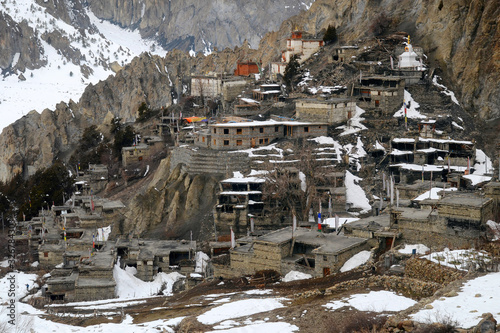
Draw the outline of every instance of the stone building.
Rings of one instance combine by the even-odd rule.
[[[221,97],[225,101],[232,101],[243,91],[247,83],[243,78],[233,77],[229,77],[218,74],[212,74],[210,75],[193,75],[191,78],[191,96],[207,98],[217,98]]]
[[[253,231],[249,218],[253,217],[253,222],[260,226],[264,223],[264,203],[262,199],[262,189],[265,182],[265,178],[256,176],[250,176],[248,177],[234,177],[222,180],[220,183],[220,191],[217,196],[217,203],[214,209],[214,222],[217,228],[218,233],[223,234],[229,234],[231,226],[237,235],[241,235],[246,234],[247,230]]]
[[[113,277],[113,268],[116,261],[116,255],[111,244],[107,244],[101,251],[95,252],[73,250],[65,252],[63,266],[55,269],[51,272],[51,276],[47,281],[47,288],[44,295],[53,300],[76,301],[87,301],[107,299],[115,297],[115,289],[116,283]]]
[[[272,61],[271,66],[270,80],[275,81],[278,79],[278,75],[282,76],[284,75],[287,64],[288,63],[282,62],[273,62]]]
[[[217,75],[213,74],[214,75],[195,75],[191,76],[191,96],[200,97],[207,97],[212,98],[219,97],[222,92],[222,79],[221,75]]]
[[[287,42],[286,50],[282,52],[282,62],[288,63],[293,55],[299,55],[299,60],[298,58],[299,63],[303,63],[315,53],[322,47],[324,46],[324,42],[322,39],[310,38],[303,38],[303,32],[296,30],[292,32],[291,37],[287,39],[286,44]]]
[[[362,108],[380,112],[385,115],[391,113],[402,105],[404,98],[405,79],[401,77],[385,76],[372,76],[368,77],[362,77],[359,83],[354,87],[353,94],[356,99],[356,104]]]
[[[234,108],[234,115],[239,116],[247,117],[250,116],[255,116],[259,114],[261,112],[260,107],[260,102],[252,99],[246,98],[239,98],[239,102]]]
[[[334,49],[333,59],[334,61],[345,62],[350,62],[358,53],[359,47],[354,45],[349,45],[345,46],[341,46]]]
[[[391,151],[389,155],[391,164],[389,167],[391,173],[395,175],[397,182],[404,183],[413,183],[416,179],[439,180],[446,178],[453,172],[468,173],[471,167],[475,162],[475,144],[470,141],[446,139],[441,139],[416,137],[417,138],[393,138],[391,141]]]
[[[300,99],[296,101],[296,115],[298,119],[306,121],[324,122],[331,125],[343,123],[352,117],[356,107],[356,103],[352,100],[345,98],[334,98],[325,100],[317,99]]]
[[[272,120],[264,121],[249,121],[209,124],[208,129],[204,131],[198,132],[195,144],[197,146],[221,150],[233,150],[250,148],[268,145],[275,140],[283,138],[291,139],[323,136],[327,135],[327,123],[313,123],[293,121],[276,121]]]
[[[390,228],[399,231],[402,235],[403,239],[411,242],[422,243],[428,246],[454,247],[471,246],[482,236],[484,236],[486,231],[486,222],[493,217],[494,204],[493,199],[482,197],[473,193],[451,192],[446,192],[447,194],[439,199],[435,200],[424,200],[420,202],[420,209],[402,207],[394,208],[391,213]]]
[[[259,66],[256,62],[249,61],[243,62],[238,61],[237,64],[234,74],[236,76],[248,76],[252,74],[258,74],[260,73]]]
[[[137,271],[136,277],[144,281],[152,281],[157,273],[162,272],[171,272],[176,271],[185,274],[194,272],[195,266],[194,258],[196,249],[196,242],[184,240],[150,240],[136,239],[126,240],[120,239],[116,241],[115,247],[117,254],[120,258],[120,265],[123,269],[126,266],[136,267]]]
[[[277,230],[252,240],[247,244],[236,247],[230,251],[230,267],[225,267],[218,265],[214,265],[214,276],[237,276],[253,274],[257,271],[270,269],[285,275],[292,270],[299,271],[318,277],[329,275],[339,271],[345,262],[355,254],[363,250],[369,250],[370,246],[365,238],[347,237],[331,233],[319,233],[312,229],[298,228],[292,232],[292,226],[283,229]]]
[[[257,100],[264,101],[270,100],[277,101],[282,92],[281,91],[281,86],[278,84],[261,84],[258,89],[256,89],[252,90],[252,94],[253,98]]]
[[[230,102],[237,98],[247,86],[247,81],[244,79],[236,77],[230,77],[222,79],[222,99],[226,102]]]
[[[122,147],[122,166],[126,167],[131,164],[141,162],[149,158],[156,153],[164,148],[164,142],[160,137],[156,136],[145,136],[142,138],[142,142],[130,147]]]

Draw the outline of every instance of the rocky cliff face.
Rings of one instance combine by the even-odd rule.
[[[45,63],[41,57],[43,53],[40,43],[32,28],[25,22],[18,23],[13,20],[11,16],[6,13],[0,11],[0,46],[0,68],[2,71],[1,75],[6,75],[16,66],[22,73],[27,68],[36,68],[44,65]]]
[[[0,153],[0,180],[9,180],[17,171],[27,175],[41,168],[50,166],[55,159],[64,159],[69,156],[79,140],[84,129],[91,125],[101,125],[114,117],[119,117],[126,121],[132,121],[136,118],[139,105],[144,102],[154,108],[171,105],[172,96],[171,92],[177,77],[181,75],[178,71],[184,67],[177,65],[177,59],[173,56],[165,58],[143,54],[115,75],[86,89],[79,102],[60,103],[54,111],[47,109],[40,113],[33,111],[4,129],[0,137],[0,142],[3,147]],[[188,66],[191,58],[185,54]]]
[[[139,29],[144,37],[158,38],[161,43],[168,49],[177,48],[187,50],[191,49],[198,51],[211,50],[215,47],[220,48],[239,46],[247,39],[252,47],[256,48],[262,36],[267,32],[277,29],[283,20],[298,13],[303,9],[309,8],[304,2],[297,0],[279,0],[271,1],[267,0],[245,1],[238,0],[226,1],[206,1],[186,0],[182,1],[132,0],[120,0],[113,2],[98,0],[89,0],[89,5],[92,11],[97,17],[114,22],[123,27]]]

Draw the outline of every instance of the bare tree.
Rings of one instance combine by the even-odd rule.
[[[306,220],[311,207],[316,211],[316,204],[321,200],[327,200],[327,195],[318,193],[317,188],[317,184],[326,177],[328,169],[325,161],[318,159],[314,151],[313,145],[306,141],[304,141],[296,147],[296,152],[290,156],[292,162],[284,163],[267,163],[266,181],[263,187],[263,197],[264,201],[270,204],[270,210],[271,214],[290,217],[295,213],[298,219]]]

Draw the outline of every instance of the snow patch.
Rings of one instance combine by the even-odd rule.
[[[369,251],[361,251],[355,255],[345,262],[343,266],[341,267],[340,272],[344,272],[349,271],[364,264],[369,260],[371,256],[371,252]]]
[[[282,282],[287,282],[299,280],[308,279],[312,278],[312,275],[296,271],[291,271],[285,275],[286,276],[282,278]]]

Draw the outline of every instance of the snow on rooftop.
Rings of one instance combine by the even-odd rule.
[[[308,122],[304,122],[289,120],[291,121],[277,121],[273,119],[266,120],[262,121],[256,121],[247,119],[245,121],[237,122],[235,121],[233,122],[218,123],[210,125],[213,127],[246,127],[267,126],[286,125],[293,126],[310,125],[314,123]]]
[[[415,139],[411,138],[394,138],[392,141],[395,143],[414,143],[415,141]]]
[[[420,137],[419,137],[419,142],[427,142],[446,143],[451,143],[460,144],[473,145],[473,142],[464,140],[443,139],[424,138]]]
[[[116,282],[115,294],[119,298],[125,299],[134,298],[142,298],[156,295],[162,290],[164,295],[171,294],[173,285],[176,281],[184,277],[184,276],[176,272],[167,274],[162,272],[157,274],[154,280],[150,282],[143,281],[137,278],[129,271],[121,269],[117,263],[113,270],[113,276]]]
[[[404,155],[413,154],[413,151],[406,151],[395,149],[393,149],[389,155],[399,156],[400,155]]]
[[[440,172],[445,168],[447,168],[447,166],[432,165],[426,165],[428,164],[423,165],[406,163],[398,163],[400,164],[394,164],[389,166],[392,167],[399,167],[403,169],[413,171],[436,172]],[[457,166],[450,166],[450,169],[458,172],[462,172],[466,170],[467,167]]]
[[[356,254],[346,261],[342,267],[340,268],[340,272],[346,272],[351,270],[364,264],[369,260],[371,256],[371,252],[366,250],[360,252]]]
[[[328,303],[323,306],[330,310],[334,311],[343,307],[353,307],[360,311],[382,312],[393,311],[402,311],[416,304],[417,302],[409,298],[395,294],[394,292],[387,291],[381,290],[383,291],[372,291],[366,294],[355,294],[337,301],[333,301]]]
[[[481,183],[488,182],[492,180],[492,177],[488,176],[485,176],[473,174],[471,175],[464,175],[463,178],[465,178],[471,181],[473,186],[477,185]]]
[[[406,109],[407,118],[412,119],[423,119],[427,118],[426,116],[421,114],[418,110],[420,106],[413,98],[411,94],[406,90],[404,90],[404,100],[406,104],[406,105],[410,104],[410,107]],[[405,105],[403,105],[398,111],[397,110],[393,116],[394,117],[404,117],[405,115]]]
[[[239,172],[235,172],[233,178],[230,178],[222,180],[221,182],[226,183],[243,183],[241,184],[247,183],[245,184],[252,183],[261,183],[265,182],[265,178],[252,176],[245,177]]]
[[[444,190],[445,192],[456,191],[457,191],[457,188],[447,188],[445,189],[437,187],[433,187],[432,189],[425,192],[414,199],[412,200],[416,201],[420,201],[428,199],[437,200],[441,198],[438,194],[439,192]]]
[[[249,98],[240,98],[240,100],[246,103],[251,104],[259,104],[261,103],[257,101]]]
[[[423,309],[415,314],[411,315],[412,319],[419,322],[438,321],[444,317],[452,321],[456,321],[459,327],[466,328],[470,328],[478,324],[482,319],[482,313],[492,313],[496,320],[500,322],[500,312],[496,310],[500,309],[500,290],[498,287],[498,281],[500,281],[500,272],[486,274],[485,275],[466,282],[458,292],[458,296],[440,298],[431,303],[432,309]]]
[[[313,141],[321,145],[333,145],[337,142],[331,137],[321,136],[320,137],[312,138],[313,139],[308,139],[309,141]]]
[[[261,151],[276,151],[279,155],[280,158],[283,158],[283,150],[280,148],[278,148],[276,142],[272,144],[267,146],[264,146],[253,148],[234,151],[231,152],[247,153],[249,157],[263,157],[262,155],[256,154],[254,153]]]

